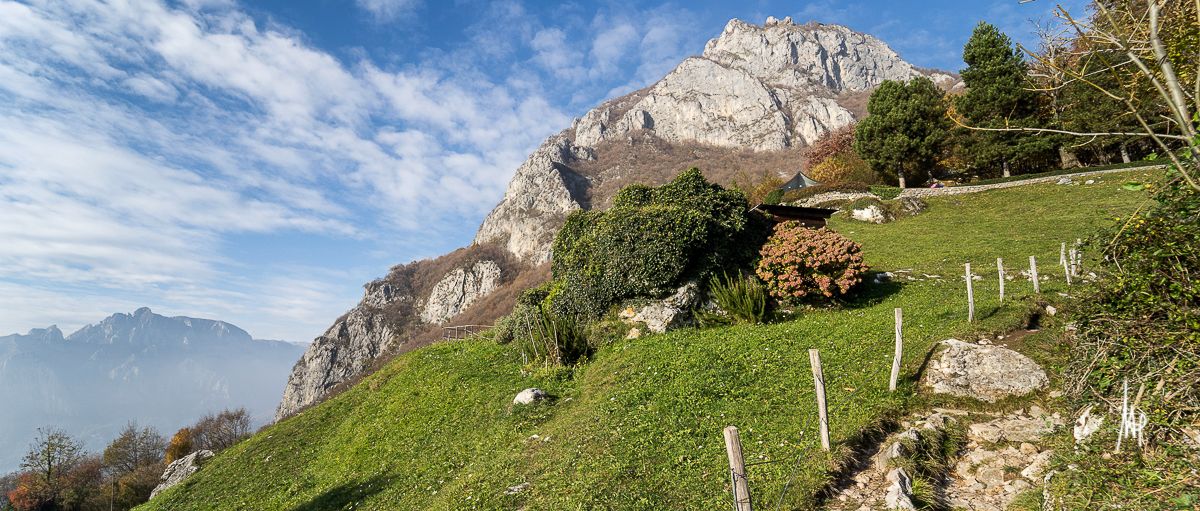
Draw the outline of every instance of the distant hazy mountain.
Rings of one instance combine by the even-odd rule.
[[[128,420],[155,427],[167,436],[205,413],[229,407],[246,407],[259,424],[270,420],[293,364],[306,347],[281,341],[254,340],[246,331],[225,322],[185,317],[164,317],[144,307],[131,314],[116,314],[65,337],[57,327],[30,330],[28,334],[0,337],[0,473],[15,469],[39,426],[56,426],[85,441],[89,449],[101,450]]]

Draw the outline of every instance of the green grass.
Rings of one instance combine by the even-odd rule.
[[[1135,209],[1145,194],[1119,189],[1128,176],[1114,176],[1097,185],[1072,187],[1042,185],[933,199],[926,214],[876,226],[836,218],[831,226],[862,243],[869,263],[880,271],[908,268],[945,279],[874,286],[846,308],[809,311],[786,323],[686,330],[616,342],[599,350],[590,362],[573,370],[546,370],[525,375],[515,348],[482,340],[434,345],[402,356],[346,393],[269,428],[217,457],[196,476],[141,508],[147,510],[228,509],[513,509],[546,510],[603,509],[716,509],[729,507],[729,478],[721,431],[727,425],[739,426],[748,463],[748,474],[757,509],[808,509],[848,441],[902,411],[913,398],[911,378],[933,342],[951,335],[1005,330],[1021,324],[1029,308],[1029,282],[1010,281],[1004,308],[995,299],[994,263],[998,255],[1022,268],[1031,253],[1038,256],[1043,274],[1056,276],[1042,287],[1045,295],[1065,289],[1055,268],[1059,242],[1087,236],[1097,227]],[[828,392],[831,429],[838,454],[827,456],[818,447],[814,398],[807,349],[820,348]],[[904,307],[906,328],[905,381],[897,394],[885,391],[891,362],[893,307]],[[965,261],[975,261],[986,280],[976,282],[978,324],[966,323],[965,288],[960,276]],[[551,403],[513,409],[509,402],[520,389],[538,385],[556,397]],[[506,496],[506,488],[528,482],[526,491]]]

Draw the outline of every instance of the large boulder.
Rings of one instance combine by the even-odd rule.
[[[1046,386],[1048,381],[1045,371],[1035,362],[1023,355],[1007,348],[972,344],[955,339],[947,339],[938,344],[921,382],[935,394],[948,394],[992,403],[1011,396],[1022,396]]]
[[[169,464],[160,478],[160,483],[151,491],[150,500],[162,492],[181,483],[186,479],[201,469],[202,465],[215,456],[214,452],[207,450],[199,450],[184,457],[176,460]]]
[[[689,282],[679,288],[670,296],[664,299],[654,301],[640,307],[625,307],[620,314],[621,318],[628,322],[635,323],[644,323],[649,331],[656,333],[660,333],[689,324],[692,319],[692,310],[700,304],[701,298],[700,286],[695,282]]]

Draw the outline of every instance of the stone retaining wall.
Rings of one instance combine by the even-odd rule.
[[[1090,176],[1157,168],[1165,168],[1165,165],[1151,165],[1140,167],[1111,169],[1064,174],[1007,182],[979,185],[973,185],[938,188],[906,188],[899,197],[926,197],[972,193],[989,190],[1006,188],[1057,181],[1063,178],[1071,178],[1085,176]]]

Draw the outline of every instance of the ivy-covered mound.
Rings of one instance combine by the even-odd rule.
[[[707,181],[698,169],[693,168],[683,172],[670,183],[656,188],[640,185],[627,186],[616,195],[612,208],[605,211],[578,211],[571,214],[553,244],[553,286],[549,301],[556,314],[574,316],[586,320],[600,317],[613,305],[624,299],[643,296],[662,297],[689,280],[706,281],[713,275],[732,269],[749,268],[769,233],[766,219],[750,211],[747,199],[741,191],[727,189]]]

